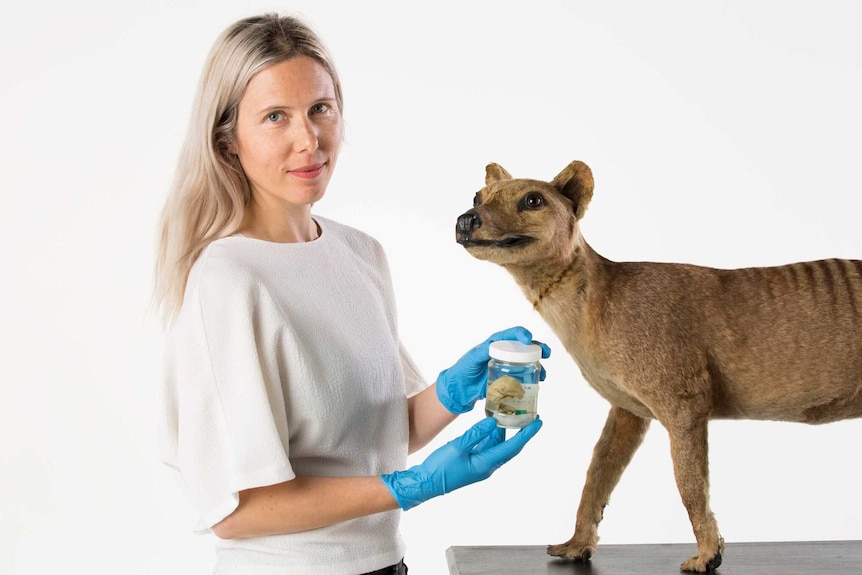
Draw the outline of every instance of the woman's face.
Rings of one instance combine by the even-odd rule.
[[[310,57],[300,56],[268,66],[252,77],[238,106],[235,144],[233,148],[251,185],[252,201],[264,208],[292,211],[298,207],[309,206],[323,196],[334,169],[343,138],[343,124],[331,77],[319,63]]]

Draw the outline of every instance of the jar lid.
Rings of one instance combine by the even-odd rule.
[[[529,363],[541,360],[542,348],[536,344],[525,344],[518,341],[510,340],[492,341],[489,350],[489,354],[492,358],[504,361],[509,361],[523,363]]]

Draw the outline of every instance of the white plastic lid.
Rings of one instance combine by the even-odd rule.
[[[489,354],[492,358],[500,360],[521,363],[530,363],[539,361],[541,358],[542,350],[540,346],[536,344],[526,344],[512,340],[493,341],[490,345]]]

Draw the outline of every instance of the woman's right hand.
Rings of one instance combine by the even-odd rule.
[[[434,451],[423,463],[403,471],[397,471],[380,477],[401,508],[406,510],[432,498],[488,478],[497,469],[518,454],[524,446],[541,428],[542,422],[537,418],[508,440],[504,440],[506,430],[498,427],[494,419],[489,417],[481,420],[460,436]]]

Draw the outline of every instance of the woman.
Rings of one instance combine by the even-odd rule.
[[[507,441],[490,417],[483,419],[464,434],[432,453],[424,463],[404,470],[407,454],[422,447],[485,394],[489,342],[499,339],[532,340],[528,330],[518,327],[495,333],[427,385],[399,342],[391,282],[384,251],[370,235],[312,213],[312,205],[324,196],[343,141],[342,96],[336,69],[317,35],[296,18],[265,15],[235,22],[216,40],[203,71],[175,182],[163,212],[157,270],[157,295],[170,325],[162,376],[161,458],[173,469],[199,517],[196,530],[218,535],[215,573],[320,574],[407,573],[398,527],[400,510],[482,479],[517,454],[542,425],[538,419]]]

